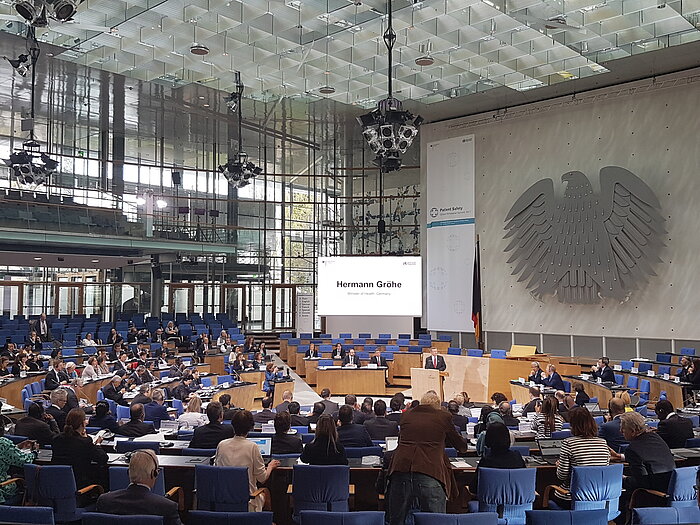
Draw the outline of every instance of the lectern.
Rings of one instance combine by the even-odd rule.
[[[444,390],[443,385],[445,377],[450,375],[446,372],[441,372],[435,369],[411,368],[411,376],[412,398],[415,400],[420,400],[424,393],[430,390],[435,391],[443,402],[444,400]]]

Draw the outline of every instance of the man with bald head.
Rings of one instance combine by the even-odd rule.
[[[625,439],[620,429],[620,416],[625,413],[625,402],[620,398],[612,398],[608,404],[609,413],[607,422],[600,425],[598,435],[605,439],[609,447],[615,452],[619,452],[622,445],[630,444]]]

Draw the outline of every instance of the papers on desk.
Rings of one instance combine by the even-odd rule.
[[[142,436],[133,438],[133,441],[140,442],[150,442],[159,441],[157,442],[167,441],[164,433],[161,431],[155,434],[149,434]]]
[[[453,459],[452,458],[451,463],[454,468],[472,468],[472,466],[463,459],[459,458],[457,459]]]
[[[338,365],[331,365],[333,366],[328,366],[318,367],[319,370],[340,369],[343,368],[350,368],[348,367],[342,367]],[[355,366],[354,366],[355,368],[357,367]]]
[[[2,399],[0,402],[2,402],[2,408],[1,412],[4,413],[8,413],[18,409],[12,405],[8,404],[7,404],[6,400]]]

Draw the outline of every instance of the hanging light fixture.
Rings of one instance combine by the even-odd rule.
[[[394,45],[396,41],[396,34],[393,29],[392,22],[392,7],[391,0],[388,0],[388,23],[383,39],[388,51],[388,97],[378,102],[377,108],[367,114],[356,117],[363,130],[363,136],[372,150],[376,155],[375,162],[384,173],[401,169],[401,162],[400,155],[406,152],[419,132],[418,128],[423,121],[422,117],[414,115],[408,111],[403,110],[401,101],[393,97],[392,84],[392,54]]]
[[[238,151],[235,158],[229,158],[226,163],[218,167],[219,171],[223,174],[230,184],[236,188],[241,188],[249,185],[252,178],[261,174],[263,170],[248,159],[247,153],[243,152],[242,139],[242,109],[241,105],[244,86],[241,81],[240,72],[235,72],[235,86],[234,90],[226,99],[227,105],[232,112],[237,112],[238,120]]]

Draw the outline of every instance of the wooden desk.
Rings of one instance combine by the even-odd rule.
[[[226,375],[225,364],[225,354],[222,353],[220,354],[207,355],[204,357],[205,363],[209,365],[211,372],[217,375]]]
[[[87,382],[83,386],[83,390],[88,397],[89,403],[95,404],[97,401],[97,392],[104,386],[108,384],[111,380],[113,376],[112,375],[101,378]]]
[[[263,387],[265,376],[265,372],[258,370],[251,370],[249,371],[238,372],[242,381],[251,382],[256,383],[258,390],[255,395],[256,399],[264,397]]]
[[[411,368],[418,368],[423,366],[423,354],[418,352],[410,352],[403,351],[399,352],[394,352],[394,377],[405,377],[410,378],[411,374]]]
[[[23,378],[18,377],[9,380],[0,384],[0,397],[7,399],[7,403],[23,410],[22,391],[25,386],[34,382],[40,381],[47,373],[43,372],[36,372],[28,373],[27,377]]]
[[[386,368],[369,369],[370,368],[359,368],[355,369],[347,368],[326,368],[324,369],[318,369],[316,375],[316,391],[320,393],[324,388],[328,388],[332,393],[332,395],[346,395],[348,394],[386,396],[385,376],[386,374]]]
[[[279,339],[279,356],[283,361],[287,362],[288,358],[288,340],[286,339]]]
[[[258,388],[256,383],[251,383],[238,386],[235,386],[217,391],[212,397],[212,401],[217,401],[222,394],[230,394],[233,406],[241,407],[247,410],[252,410],[254,407],[254,401]]]
[[[599,406],[604,410],[606,409],[610,400],[614,395],[616,391],[625,390],[627,389],[616,385],[611,387],[601,384],[591,380],[585,380],[579,377],[573,376],[561,376],[572,383],[579,382],[583,384],[585,392],[591,397],[597,397]]]
[[[622,374],[624,379],[624,384],[627,384],[629,376],[634,375],[639,378],[640,387],[642,380],[648,380],[650,383],[649,399],[654,401],[659,400],[661,391],[666,391],[667,400],[676,408],[681,408],[684,404],[684,388],[691,385],[688,383],[676,383],[672,380],[666,380],[659,376],[650,377],[645,374],[633,374],[629,371],[615,371],[616,374]]]
[[[529,388],[529,383],[524,384],[517,381],[511,381],[510,385],[510,389],[512,398],[518,403],[522,405],[526,405],[530,401]]]
[[[273,400],[272,409],[281,403],[282,403],[282,396],[284,391],[288,390],[294,393],[295,382],[293,380],[280,382],[275,383],[275,386],[273,396]]]

